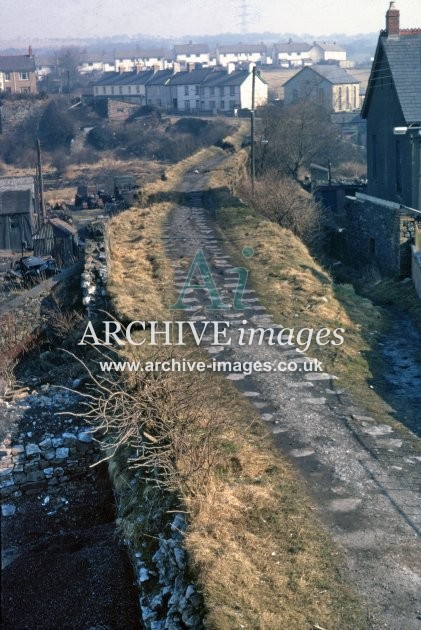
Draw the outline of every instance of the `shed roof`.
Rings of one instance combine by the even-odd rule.
[[[32,211],[32,196],[31,191],[27,189],[28,190],[6,190],[0,191],[0,215],[8,215],[27,214]]]

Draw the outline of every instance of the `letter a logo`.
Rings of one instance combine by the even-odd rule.
[[[183,302],[187,289],[201,289],[207,291],[211,300],[211,304],[206,307],[206,310],[223,310],[231,308],[230,304],[223,303],[202,250],[197,250],[196,254],[189,270],[187,277],[179,295],[177,302],[169,306],[171,310],[191,310]],[[192,284],[192,280],[196,270],[196,267],[200,275],[204,284]]]

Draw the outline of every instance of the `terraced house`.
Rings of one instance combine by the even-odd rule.
[[[0,56],[0,92],[4,92],[14,94],[36,94],[37,90],[36,71],[35,62],[31,47],[29,47],[28,54],[24,55]]]
[[[232,64],[225,70],[216,70],[212,68],[199,68],[178,72],[174,70],[133,72],[127,73],[109,73],[94,84],[94,96],[98,97],[123,99],[129,102],[135,102],[140,105],[149,104],[170,111],[188,113],[233,114],[236,109],[251,108],[252,102],[252,73],[248,70],[233,70]],[[268,85],[257,73],[255,88],[255,107],[266,104],[268,96]]]

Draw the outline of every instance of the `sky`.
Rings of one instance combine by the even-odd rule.
[[[385,13],[388,7],[388,0],[0,0],[0,44],[16,39],[57,38],[73,37],[78,38],[141,34],[174,38],[180,38],[187,35],[205,35],[229,32],[241,32],[241,5],[246,1],[248,16],[248,31],[321,35],[333,33],[353,34],[375,32],[384,27]],[[400,10],[402,27],[421,27],[421,0],[397,0],[396,5]]]

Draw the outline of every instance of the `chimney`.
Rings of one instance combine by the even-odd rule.
[[[399,11],[396,7],[394,1],[391,0],[389,8],[386,14],[386,30],[388,38],[398,38],[400,33],[400,15]]]
[[[33,56],[33,50],[31,45],[29,45],[28,52],[29,59],[30,58],[34,57]]]
[[[235,63],[231,62],[230,61],[227,65],[227,74],[230,74],[235,71]]]

